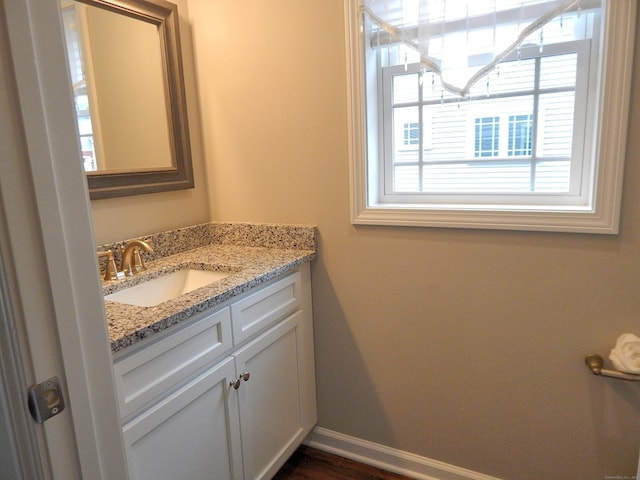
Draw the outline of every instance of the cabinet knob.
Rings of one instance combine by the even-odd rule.
[[[244,372],[240,374],[238,378],[233,381],[230,382],[229,386],[232,387],[237,390],[239,388],[241,384],[241,380],[248,381],[250,377],[250,373],[248,372]]]

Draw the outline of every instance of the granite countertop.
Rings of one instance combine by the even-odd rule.
[[[229,276],[176,298],[152,307],[143,307],[105,300],[105,309],[112,352],[117,352],[140,341],[222,303],[229,299],[246,291],[253,287],[294,269],[301,264],[309,262],[316,256],[316,249],[297,246],[293,248],[279,248],[270,243],[266,246],[251,246],[213,243],[158,258],[146,262],[147,270],[123,279],[103,282],[103,294],[108,295],[143,282],[183,268],[192,268],[204,270],[218,270],[230,272]]]

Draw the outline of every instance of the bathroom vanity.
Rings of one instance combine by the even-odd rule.
[[[178,269],[213,269],[227,273],[222,279],[156,305],[146,307],[105,300],[114,361],[114,372],[130,479],[270,479],[298,446],[316,422],[316,410],[310,272],[309,262],[315,255],[315,229],[312,244],[295,240],[295,248],[285,240],[279,245],[270,233],[268,243],[244,234],[224,236],[224,240],[162,256],[147,261],[147,270],[126,280],[105,281],[103,291],[107,295],[161,277]],[[236,228],[262,231],[263,226],[225,225],[223,229]],[[163,239],[149,238],[151,244],[162,245]],[[196,228],[215,229],[220,227],[212,224]],[[268,231],[281,230],[283,226],[269,226]]]

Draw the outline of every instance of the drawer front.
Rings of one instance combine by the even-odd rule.
[[[258,332],[263,330],[285,316],[300,308],[301,302],[301,277],[300,272],[295,272],[281,279],[231,305],[233,336],[234,343],[237,345]]]
[[[231,321],[229,307],[211,314],[156,343],[149,345],[133,355],[117,360],[114,365],[115,378],[121,416],[124,420],[145,405],[150,403],[167,391],[171,389],[221,355],[229,351],[232,346]]]

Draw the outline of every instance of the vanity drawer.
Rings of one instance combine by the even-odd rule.
[[[234,344],[238,344],[299,308],[301,304],[301,274],[297,271],[281,279],[231,305],[232,324]]]
[[[114,365],[115,380],[121,416],[123,420],[142,407],[178,385],[212,361],[232,348],[231,317],[229,307],[225,308],[211,314],[153,344],[149,345],[137,352],[117,360]]]

